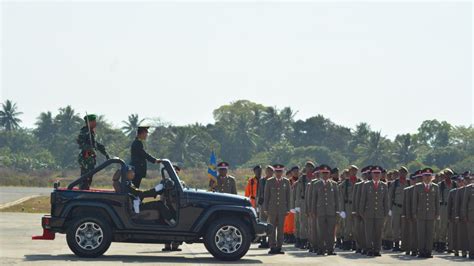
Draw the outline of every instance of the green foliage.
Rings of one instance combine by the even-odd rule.
[[[455,171],[472,170],[474,165],[474,128],[470,126],[452,126],[447,121],[429,120],[423,122],[416,133],[397,135],[394,140],[390,140],[380,132],[373,131],[367,123],[360,123],[353,129],[338,125],[321,115],[295,121],[294,117],[296,112],[289,107],[279,109],[259,104],[246,100],[241,100],[219,107],[213,113],[216,123],[205,125],[195,124],[184,126],[166,125],[157,119],[146,143],[146,149],[155,156],[172,160],[193,171],[184,174],[191,184],[207,183],[207,175],[204,170],[199,174],[199,169],[206,169],[211,151],[215,151],[218,157],[231,163],[232,168],[246,168],[233,170],[238,174],[243,173],[258,163],[262,165],[277,163],[302,166],[306,160],[312,160],[318,163],[324,163],[342,168],[350,164],[366,165],[377,164],[390,168],[406,165],[410,171],[428,166],[438,169],[452,167]],[[76,141],[77,135],[84,122],[71,106],[60,108],[56,114],[48,111],[39,114],[34,128],[30,130],[21,128],[18,107],[8,99],[2,106],[0,113],[0,166],[5,169],[14,169],[24,171],[46,169],[53,171],[78,170],[77,159],[78,149]],[[123,127],[115,128],[102,116],[98,117],[96,130],[99,141],[105,145],[110,155],[120,157],[126,161],[130,159],[130,145],[136,134],[137,127],[142,121],[137,114],[131,114],[123,123]],[[157,171],[156,165],[150,165],[150,171]],[[104,159],[102,155],[98,155],[99,164]]]

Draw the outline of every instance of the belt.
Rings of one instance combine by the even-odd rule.
[[[398,204],[394,202],[392,202],[392,204],[400,208],[404,207],[403,206],[402,204]]]
[[[352,201],[348,200],[345,200],[344,203],[348,204],[352,204]]]
[[[447,206],[447,202],[440,202],[440,205],[443,206]]]

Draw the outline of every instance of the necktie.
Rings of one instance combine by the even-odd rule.
[[[429,192],[429,185],[425,184],[425,192]]]
[[[374,182],[374,187],[376,191],[378,188],[378,182]]]

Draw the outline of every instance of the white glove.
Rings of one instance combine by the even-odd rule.
[[[137,196],[135,200],[133,200],[133,204],[134,212],[138,214],[140,212],[139,208],[141,201]]]
[[[295,210],[296,212],[300,213],[301,211],[300,207],[296,207]]]
[[[392,216],[392,210],[389,210],[388,215],[391,216]]]
[[[295,209],[291,209],[290,212],[292,213],[296,213],[296,210]]]
[[[342,219],[345,219],[346,217],[346,213],[343,211],[342,210],[339,214]]]
[[[164,187],[162,183],[161,183],[156,186],[155,187],[155,191],[158,192],[162,190],[163,188]]]

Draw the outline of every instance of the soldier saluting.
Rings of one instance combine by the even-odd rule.
[[[137,130],[137,135],[131,146],[131,161],[130,165],[134,166],[135,170],[135,177],[132,182],[136,188],[139,188],[142,178],[146,177],[147,167],[147,160],[151,163],[159,163],[162,161],[159,159],[157,159],[149,154],[144,150],[144,146],[143,142],[147,140],[149,126],[139,126]]]
[[[95,168],[96,162],[96,150],[100,152],[105,156],[107,160],[110,158],[106,151],[105,146],[100,143],[96,141],[96,132],[95,134],[97,116],[94,114],[89,114],[84,117],[85,125],[80,130],[80,132],[76,140],[79,146],[80,152],[78,156],[78,162],[80,166],[81,176],[89,172]],[[83,190],[88,190],[92,181],[92,175],[82,182],[78,187]]]

